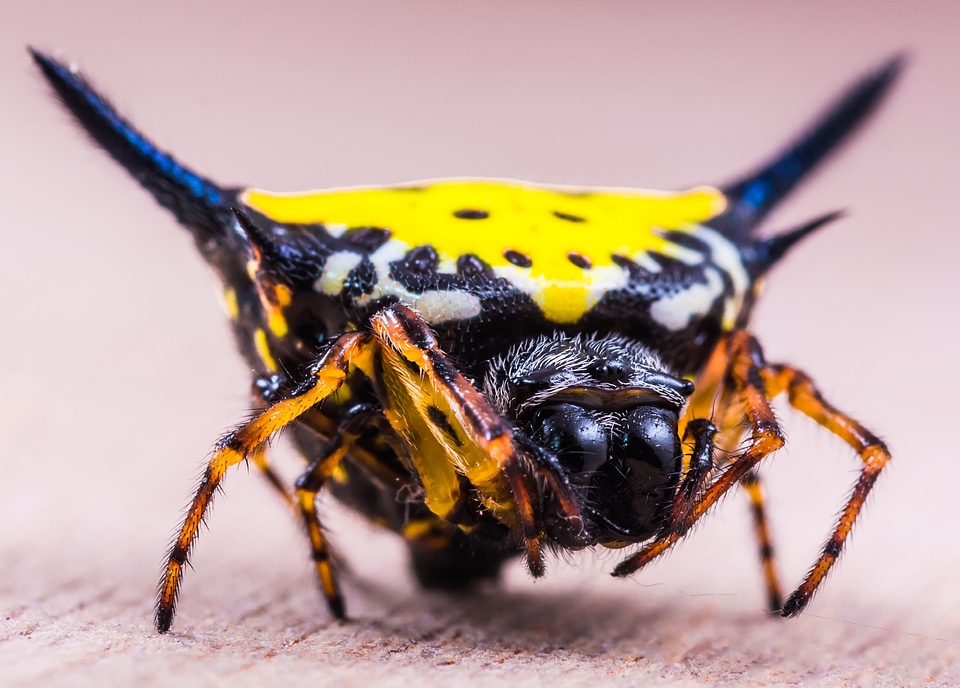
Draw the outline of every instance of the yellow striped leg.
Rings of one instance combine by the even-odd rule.
[[[162,633],[168,631],[173,620],[177,598],[185,566],[215,492],[219,487],[228,468],[242,461],[272,436],[339,388],[346,377],[348,363],[368,345],[372,338],[368,335],[350,333],[340,337],[313,369],[312,376],[291,393],[275,403],[248,422],[238,427],[219,441],[210,459],[176,538],[170,550],[158,593],[155,621],[158,631]]]

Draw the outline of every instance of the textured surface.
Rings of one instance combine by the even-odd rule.
[[[0,513],[0,682],[6,685],[356,685],[557,684],[955,685],[960,682],[960,547],[955,534],[960,463],[950,440],[957,383],[954,299],[960,291],[955,185],[960,173],[957,10],[952,3],[814,3],[760,14],[755,3],[640,5],[632,3],[488,3],[469,12],[441,2],[355,3],[348,9],[294,3],[268,11],[262,3],[207,4],[169,3],[149,13],[119,4],[37,2],[0,26],[0,179],[5,265],[0,272],[3,380]],[[234,470],[199,547],[173,634],[159,638],[150,627],[150,609],[160,558],[204,455],[220,431],[246,414],[246,381],[205,268],[175,224],[79,135],[49,98],[22,48],[27,42],[75,59],[141,128],[192,166],[218,180],[289,190],[464,174],[526,178],[541,182],[678,188],[722,181],[760,161],[851,79],[897,50],[909,49],[913,63],[887,106],[856,142],[766,224],[779,229],[835,208],[848,208],[851,216],[805,244],[773,276],[754,325],[771,359],[792,361],[810,372],[834,401],[886,437],[895,455],[838,570],[804,616],[788,623],[765,618],[744,499],[732,496],[676,553],[628,582],[608,579],[618,556],[578,556],[553,564],[546,581],[534,584],[512,566],[502,588],[454,598],[415,590],[400,545],[327,504],[334,540],[353,568],[345,590],[355,622],[331,624],[318,599],[298,530],[256,475]],[[765,472],[784,576],[795,582],[810,562],[854,475],[855,461],[842,446],[783,409],[791,445]],[[286,455],[283,471],[292,477],[297,461]]]

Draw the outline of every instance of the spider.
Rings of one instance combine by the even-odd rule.
[[[903,67],[895,58],[854,84],[816,123],[771,160],[733,183],[678,192],[545,186],[505,180],[458,179],[291,194],[223,187],[191,171],[145,138],[76,70],[38,51],[30,52],[58,97],[92,138],[185,226],[220,280],[239,349],[253,370],[252,395],[259,414],[231,430],[217,443],[167,559],[155,612],[158,631],[170,629],[185,566],[210,503],[230,467],[250,458],[263,472],[281,497],[302,516],[323,595],[335,617],[346,613],[316,503],[322,489],[408,542],[415,574],[426,587],[457,587],[497,575],[505,561],[522,554],[533,577],[544,575],[544,549],[639,546],[612,573],[629,576],[665,552],[738,483],[751,500],[769,607],[787,617],[801,613],[834,565],[872,487],[891,456],[880,439],[824,399],[810,378],[792,366],[768,363],[747,325],[764,276],[796,243],[840,215],[832,212],[769,238],[755,234],[767,214],[874,110]],[[820,554],[800,585],[783,600],[756,467],[785,443],[769,401],[778,394],[851,447],[862,462],[861,473]],[[269,440],[288,427],[307,466],[290,491],[273,468],[265,451]]]

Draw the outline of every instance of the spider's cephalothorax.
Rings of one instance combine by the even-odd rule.
[[[229,467],[250,458],[303,519],[320,584],[333,614],[344,616],[343,602],[315,505],[321,488],[408,541],[416,575],[425,586],[454,586],[497,575],[504,560],[522,553],[533,576],[544,574],[543,548],[643,545],[613,571],[628,576],[670,548],[731,488],[741,484],[751,500],[770,607],[789,617],[802,611],[839,556],[863,503],[890,456],[880,439],[825,401],[807,376],[790,366],[768,364],[747,326],[761,278],[796,242],[839,215],[834,212],[767,239],[754,233],[765,216],[875,108],[901,68],[897,59],[867,76],[835,103],[817,123],[767,164],[722,189],[699,187],[682,193],[542,186],[502,180],[436,180],[390,187],[342,189],[294,195],[220,186],[187,169],[132,128],[76,71],[34,50],[33,57],[59,97],[91,136],[187,227],[219,277],[238,345],[254,372],[251,389],[260,413],[220,439],[170,552],[160,589],[156,620],[159,631],[169,630],[184,568],[206,512]],[[860,476],[814,566],[787,600],[781,595],[756,467],[785,441],[768,401],[784,392],[793,406],[845,441],[863,461]],[[271,467],[265,451],[268,440],[288,425],[307,466],[291,490]]]
[[[694,385],[668,373],[658,357],[641,344],[617,334],[574,336],[557,333],[524,341],[493,361],[481,387],[489,400],[528,440],[525,447],[554,456],[578,495],[581,520],[573,530],[567,519],[554,517],[555,511],[548,508],[543,524],[549,539],[564,547],[579,547],[596,544],[616,545],[647,540],[664,524],[684,466],[677,428],[682,408]]]

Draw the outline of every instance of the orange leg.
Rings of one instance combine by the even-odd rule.
[[[300,514],[294,498],[270,462],[268,449],[265,443],[253,450],[248,457],[288,509],[295,514]],[[253,383],[251,391],[255,408],[262,410],[281,398],[280,387],[287,380],[278,375],[268,377],[256,378]]]
[[[330,563],[330,558],[315,509],[315,497],[326,479],[346,453],[373,468],[373,473],[390,485],[405,478],[347,440],[315,406],[339,389],[353,369],[372,376],[384,352],[392,351],[401,355],[412,368],[420,370],[418,393],[438,393],[473,446],[479,450],[480,464],[464,468],[462,474],[480,490],[491,489],[491,498],[495,500],[498,480],[510,491],[507,507],[516,511],[519,528],[525,543],[529,566],[533,575],[543,575],[543,565],[537,508],[542,494],[531,474],[528,458],[516,449],[511,427],[440,351],[428,326],[416,313],[402,305],[392,305],[375,314],[371,320],[374,333],[349,333],[341,336],[313,367],[309,378],[288,394],[263,397],[270,405],[250,421],[241,425],[218,442],[169,554],[159,593],[155,619],[158,630],[165,633],[171,626],[184,569],[207,510],[229,467],[252,455],[258,460],[256,453],[270,437],[296,420],[332,439],[327,451],[317,458],[297,483],[297,503],[307,528],[321,586],[334,615],[343,615],[343,606]],[[565,477],[538,465],[535,469],[552,488],[568,521],[580,523],[577,501]],[[441,422],[425,409],[431,423]]]
[[[330,442],[325,452],[314,461],[296,482],[297,501],[311,546],[311,553],[321,590],[333,615],[342,620],[345,616],[345,605],[333,569],[330,552],[324,536],[317,511],[317,495],[326,480],[347,453],[350,444],[337,434]]]
[[[783,608],[783,595],[777,568],[769,523],[765,507],[765,499],[760,480],[756,471],[750,471],[740,482],[750,500],[756,539],[758,544],[761,565],[768,601],[768,607],[772,613],[780,613]]]
[[[696,390],[685,414],[685,419],[712,418],[719,426],[717,448],[723,456],[733,454],[743,435],[743,411],[734,404],[736,393],[726,384],[727,374],[730,365],[728,341],[721,340],[696,381]],[[776,565],[770,527],[766,512],[764,494],[756,471],[750,471],[740,482],[750,500],[755,534],[758,545],[761,566],[769,607],[774,612],[779,613],[782,609],[784,599]],[[716,463],[722,467],[727,461],[720,459]],[[689,420],[691,424],[705,421]],[[768,386],[767,395],[773,396]]]
[[[398,490],[410,484],[410,476],[401,470],[399,466],[391,465],[379,456],[358,444],[352,443],[349,449],[349,455],[354,462],[361,466],[383,485]],[[298,418],[298,425],[308,428],[322,438],[328,440],[343,430],[330,418],[317,409],[311,409]],[[393,432],[386,419],[381,414],[365,416],[365,422],[369,425],[377,428],[381,435],[398,456],[402,455],[403,447],[391,437]]]
[[[667,550],[688,531],[692,525],[738,482],[745,486],[754,507],[754,517],[771,607],[779,607],[779,585],[773,560],[770,534],[763,506],[763,498],[753,470],[758,463],[783,445],[783,436],[767,400],[785,391],[793,407],[805,414],[842,439],[857,452],[863,463],[861,474],[828,540],[807,576],[781,607],[782,616],[795,616],[803,610],[839,556],[870,491],[890,457],[888,450],[880,440],[861,425],[826,402],[806,375],[791,367],[782,365],[768,366],[756,341],[747,332],[737,332],[728,337],[730,364],[727,380],[745,412],[751,439],[746,451],[732,459],[696,501],[685,518],[673,525],[615,569],[614,576],[630,575]]]
[[[218,442],[169,554],[159,591],[155,619],[157,629],[162,633],[170,629],[184,569],[206,513],[229,467],[238,463],[251,454],[274,434],[338,389],[346,377],[348,363],[368,346],[372,339],[369,335],[352,333],[341,336],[327,352],[314,368],[311,376],[288,396],[279,400],[250,421],[241,425]]]
[[[317,495],[339,464],[348,454],[356,459],[357,449],[355,443],[359,430],[373,419],[374,407],[363,403],[348,410],[341,422],[337,431],[329,441],[323,453],[310,464],[296,482],[297,502],[311,546],[311,557],[314,563],[320,587],[332,614],[338,618],[345,618],[345,607],[332,565],[332,557],[324,536],[317,508]]]
[[[293,498],[283,483],[279,475],[275,470],[269,460],[267,445],[261,445],[253,450],[249,456],[249,458],[288,508],[295,511],[297,507]]]
[[[673,523],[637,553],[619,564],[612,574],[616,576],[630,575],[669,549],[725,494],[763,459],[783,446],[784,438],[769,403],[761,373],[765,366],[759,345],[750,334],[741,331],[731,335],[729,339],[730,363],[728,379],[743,405],[751,434],[750,444],[742,454],[734,458],[704,490],[689,508],[683,518]]]
[[[300,519],[301,512],[297,498],[288,491],[279,475],[269,461],[267,445],[263,444],[253,451],[249,458],[260,471],[288,508]],[[360,447],[353,444],[350,449],[351,456],[361,464],[384,484],[398,489],[405,481],[405,477],[394,470],[377,457]],[[259,378],[254,381],[253,388],[254,403],[262,410],[283,397],[282,389],[289,385],[289,379],[277,375],[266,378]],[[323,414],[319,409],[314,408],[307,411],[297,419],[299,425],[309,428],[321,438],[328,441],[338,433],[338,425],[334,419]],[[389,438],[389,426],[383,416],[369,416],[368,422],[384,426],[383,434]]]
[[[824,400],[809,377],[797,369],[784,365],[775,365],[764,369],[764,378],[772,395],[785,390],[792,406],[846,442],[858,455],[864,464],[854,488],[817,560],[800,585],[787,599],[782,612],[784,616],[795,616],[803,610],[838,558],[869,493],[883,469],[890,460],[890,453],[882,441],[859,423],[836,409]]]

